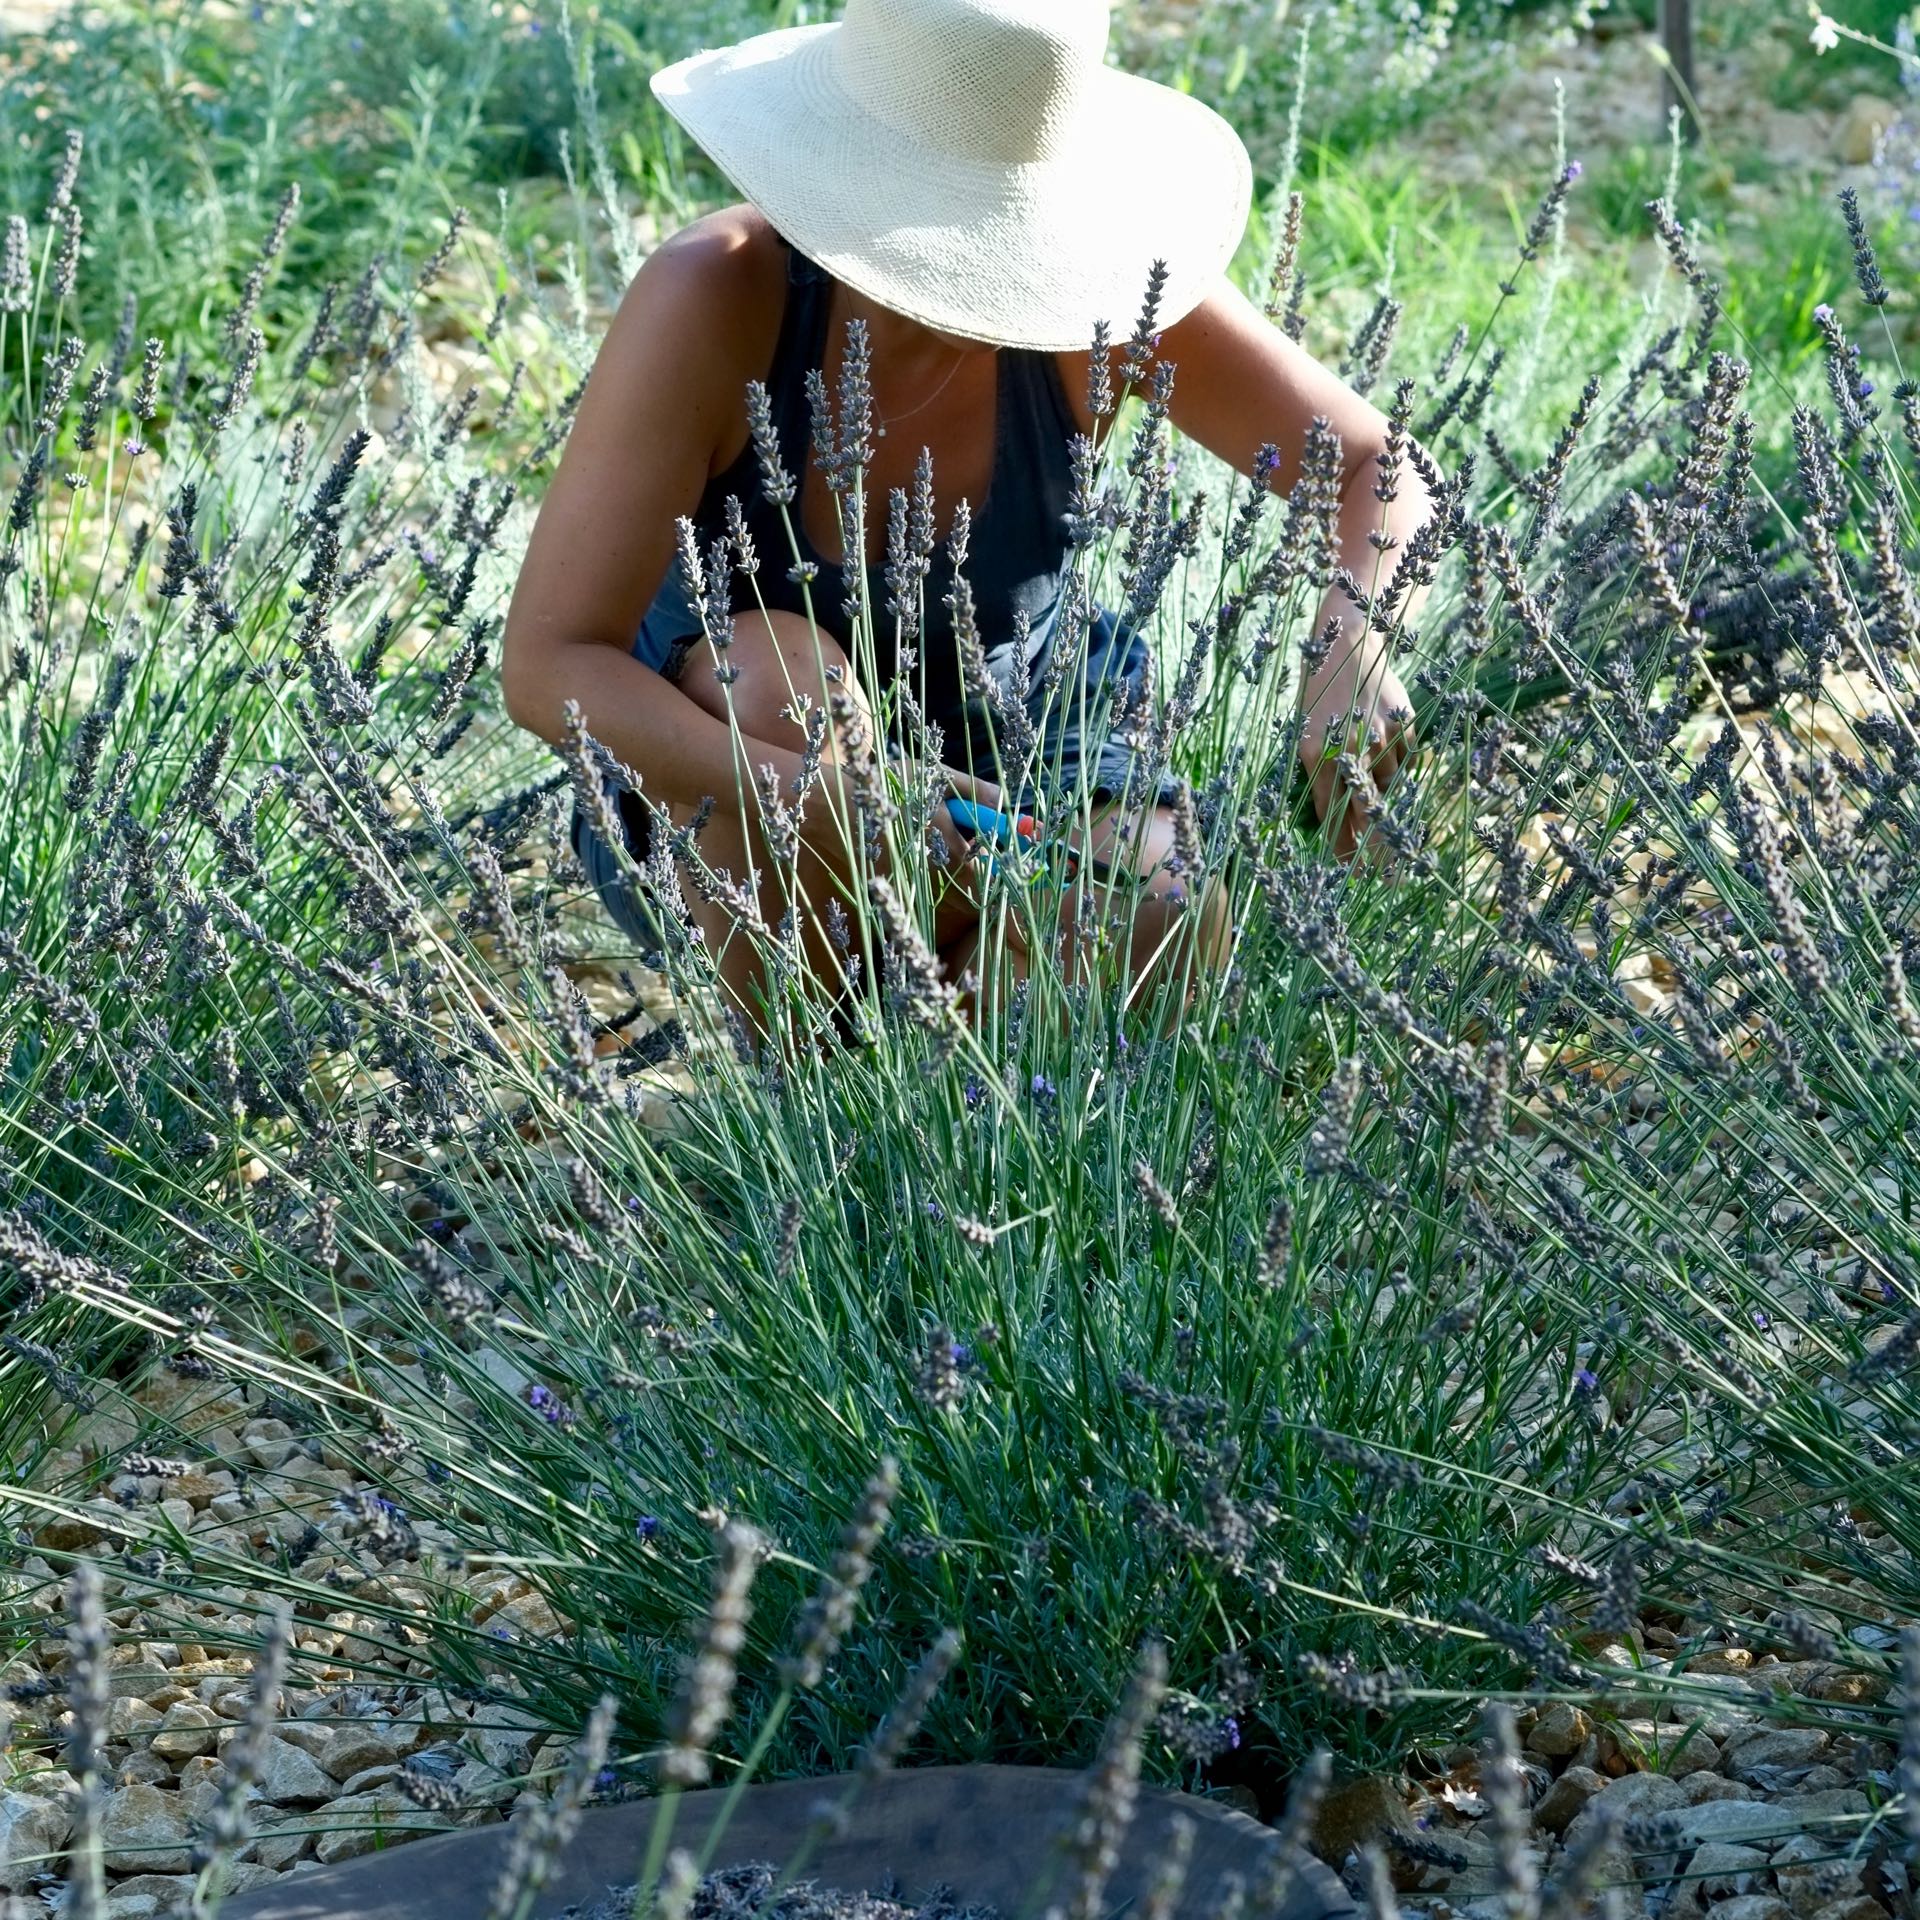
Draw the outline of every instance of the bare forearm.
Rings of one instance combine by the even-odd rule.
[[[563,708],[569,699],[581,706],[588,732],[617,758],[641,776],[647,796],[670,808],[694,809],[707,795],[724,802],[733,798],[741,780],[751,787],[754,766],[771,761],[786,791],[801,766],[801,752],[758,740],[749,748],[749,765],[737,768],[733,729],[660,674],[609,644],[579,643],[553,649],[536,693],[519,691],[510,704],[516,722],[556,746],[564,742]]]
[[[1435,504],[1425,484],[1403,466],[1397,481],[1397,498],[1384,504],[1375,495],[1377,460],[1361,462],[1349,476],[1342,494],[1339,528],[1339,564],[1351,574],[1370,604],[1384,603],[1392,609],[1392,624],[1413,625],[1432,590],[1428,583],[1395,597],[1391,588],[1411,537],[1431,519]],[[1361,699],[1378,680],[1387,658],[1387,635],[1376,631],[1338,583],[1329,588],[1316,615],[1315,634],[1326,631],[1330,621],[1339,621],[1339,630],[1318,667],[1302,680],[1301,704],[1317,707],[1323,695],[1344,687]],[[1372,537],[1383,534],[1391,544],[1382,549]]]

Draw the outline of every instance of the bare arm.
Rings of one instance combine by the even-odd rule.
[[[654,251],[629,285],[598,353],[558,468],[542,502],[510,605],[503,640],[502,684],[508,711],[514,722],[556,745],[562,738],[565,702],[578,701],[592,734],[643,777],[651,798],[691,808],[705,795],[731,795],[736,779],[730,727],[629,652],[647,609],[674,559],[675,521],[696,510],[716,450],[740,412],[745,378],[737,331],[758,290],[735,235],[699,222]],[[770,754],[785,780],[800,766],[796,753]]]
[[[1345,461],[1338,532],[1340,560],[1370,599],[1383,595],[1396,574],[1409,538],[1431,518],[1436,504],[1417,472],[1403,459],[1391,504],[1374,496],[1389,430],[1386,415],[1273,325],[1224,277],[1216,290],[1164,335],[1160,351],[1177,367],[1172,408],[1173,423],[1243,473],[1252,473],[1260,445],[1271,442],[1283,452],[1269,484],[1285,493],[1299,479],[1302,452],[1314,416],[1325,417],[1339,437]],[[1346,745],[1345,715],[1355,709],[1378,743],[1365,757],[1382,786],[1397,772],[1410,743],[1411,704],[1387,657],[1385,641],[1335,585],[1315,613],[1315,635],[1337,618],[1340,627],[1319,667],[1303,678],[1299,700],[1309,719],[1301,754],[1313,774],[1315,806],[1324,818],[1336,796],[1336,770],[1319,758],[1328,739]],[[1395,611],[1403,622],[1412,623],[1431,589],[1421,586],[1403,597]],[[1354,828],[1344,820],[1335,843],[1343,853],[1352,845]]]

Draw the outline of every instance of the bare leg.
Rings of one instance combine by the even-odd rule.
[[[695,845],[704,863],[747,889],[740,904],[752,904],[768,928],[777,928],[791,906],[805,960],[817,978],[843,984],[850,961],[832,939],[829,902],[848,902],[857,862],[840,826],[838,776],[844,771],[837,741],[829,728],[821,755],[824,782],[808,797],[789,892],[786,873],[767,842],[752,776],[762,763],[805,748],[809,712],[828,712],[830,694],[849,695],[870,738],[874,722],[839,642],[796,615],[741,615],[726,663],[738,672],[729,686],[714,678],[715,654],[704,640],[691,650],[680,684],[690,698],[720,719],[730,718],[740,732],[741,778],[716,804]],[[767,982],[761,955],[733,909],[684,886],[689,909],[714,955],[722,989],[738,1011],[757,1025],[764,1017],[758,1004]],[[978,921],[978,902],[963,879],[945,888],[935,914],[935,943],[952,943]],[[686,824],[694,809],[680,805],[669,810],[676,826]],[[965,858],[958,834],[949,835],[949,854],[957,862]],[[849,925],[857,918],[858,906],[842,905]],[[849,804],[844,816],[855,832]]]

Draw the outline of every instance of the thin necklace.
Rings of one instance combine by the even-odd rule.
[[[878,420],[875,437],[884,437],[888,426],[912,417],[922,411],[943,393],[957,373],[966,356],[963,349],[945,379],[920,403],[915,408]]]

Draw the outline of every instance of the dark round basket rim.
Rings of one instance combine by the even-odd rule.
[[[890,1870],[903,1899],[920,1899],[944,1883],[964,1902],[993,1905],[1011,1920],[1031,1910],[1087,1776],[1068,1769],[976,1764],[897,1770],[865,1782],[843,1832],[817,1849],[804,1877],[852,1891],[875,1891]],[[399,1843],[329,1867],[307,1869],[221,1905],[225,1920],[473,1920],[504,1860],[511,1826],[498,1822]],[[1276,1841],[1272,1830],[1221,1803],[1144,1787],[1106,1896],[1110,1912],[1136,1905],[1151,1883],[1176,1815],[1193,1822],[1195,1844],[1178,1917],[1188,1920],[1214,1911],[1223,1874],[1253,1880]],[[647,1798],[588,1811],[533,1909],[540,1920],[636,1877],[656,1806]],[[784,1865],[814,1822],[817,1807],[847,1775],[756,1784],[746,1789],[714,1855],[716,1866],[764,1859]],[[1301,1852],[1285,1906],[1260,1920],[1352,1920],[1355,1903],[1324,1864]],[[674,1843],[698,1849],[726,1796],[722,1788],[683,1794],[674,1829]]]

